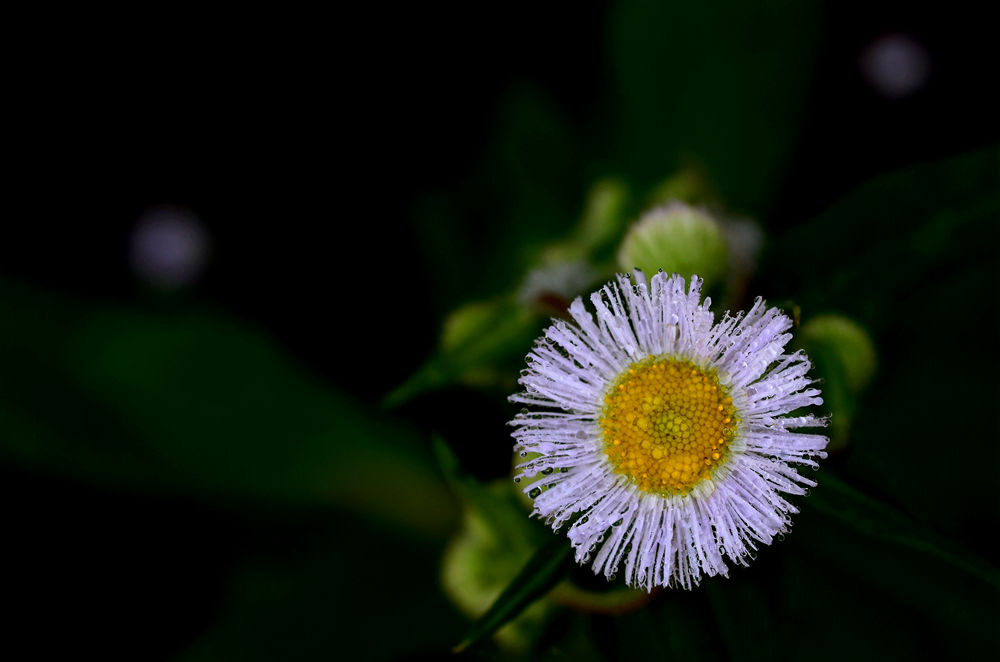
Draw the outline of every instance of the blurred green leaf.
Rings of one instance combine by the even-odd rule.
[[[836,519],[869,536],[932,556],[995,587],[1000,589],[1000,570],[959,547],[944,540],[902,514],[893,507],[867,495],[832,475],[829,471],[823,471],[817,479],[820,485],[804,503],[828,516]]]
[[[294,524],[283,523],[241,533],[239,554],[227,576],[217,618],[175,658],[179,662],[212,662],[220,660],[261,661],[309,661],[324,658],[384,661],[406,659],[427,651],[444,651],[463,631],[464,619],[448,602],[437,585],[438,543],[409,538],[401,531],[378,525],[349,513],[332,519],[328,513],[312,512],[296,516]]]
[[[1000,235],[1000,147],[994,146],[961,155],[910,167],[876,177],[847,194],[814,219],[773,237],[762,265],[766,291],[778,296],[793,296],[810,315],[832,311],[850,316],[871,333],[878,350],[879,368],[855,412],[845,466],[867,484],[879,485],[909,513],[917,514],[945,536],[977,549],[983,523],[996,521],[995,486],[975,475],[974,466],[995,466],[997,458],[996,430],[988,413],[995,408],[996,308],[984,293],[996,290]]]
[[[484,299],[514,288],[547,245],[564,237],[572,226],[587,181],[583,154],[584,136],[575,130],[548,90],[526,81],[519,81],[501,94],[490,142],[457,188],[423,194],[413,208],[417,243],[431,276],[432,302],[447,311],[472,298]]]
[[[963,601],[957,595],[936,593],[937,586],[920,581],[925,572],[909,563],[900,570],[896,548],[889,550],[869,538],[855,535],[850,528],[832,523],[820,514],[814,518],[804,512],[783,545],[789,553],[780,553],[780,574],[761,578],[756,584],[767,592],[767,605],[775,609],[777,631],[773,639],[760,641],[769,651],[768,660],[800,660],[806,656],[810,661],[835,662],[851,659],[880,660],[914,660],[927,658],[928,638],[917,635],[932,627],[950,655],[964,660],[970,638],[963,629],[948,631],[938,619],[933,620],[914,603],[921,600],[930,608],[950,607]],[[829,627],[817,627],[817,623],[827,623]],[[952,590],[945,582],[945,593]],[[889,581],[898,582],[890,588]]]
[[[721,201],[709,182],[703,167],[696,162],[686,164],[675,173],[652,188],[645,198],[644,210],[677,201],[681,201],[694,206],[707,206],[711,208],[717,207]]]
[[[595,183],[589,191],[581,218],[572,235],[571,243],[579,247],[582,256],[599,258],[605,254],[610,255],[626,229],[629,211],[629,189],[624,181],[614,178],[606,178]]]
[[[729,206],[758,213],[765,211],[776,192],[798,130],[821,18],[819,3],[788,0],[765,3],[747,3],[736,0],[708,3],[667,3],[648,0],[629,0],[614,4],[610,14],[612,56],[616,97],[620,99],[621,157],[631,182],[640,188],[649,187],[693,155]]]
[[[566,576],[571,566],[572,558],[572,547],[563,535],[552,535],[546,543],[540,547],[516,577],[484,615],[474,623],[462,641],[454,648],[455,652],[460,652],[480,641],[517,616],[530,604],[547,593]]]
[[[729,659],[737,662],[773,659],[772,645],[780,635],[775,626],[774,617],[766,599],[766,592],[762,586],[741,576],[735,576],[727,579],[709,578],[705,583],[705,590],[715,619],[715,623],[722,637]]]
[[[455,505],[440,481],[419,433],[413,428],[372,412],[328,384],[323,384],[283,354],[268,337],[241,322],[211,311],[129,312],[107,304],[86,304],[3,283],[0,289],[0,311],[5,321],[0,334],[0,356],[6,368],[0,394],[0,454],[8,461],[37,470],[137,489],[190,495],[221,502],[250,499],[337,506],[358,511],[418,531],[441,535],[453,528]],[[400,498],[398,485],[420,498]]]
[[[657,599],[644,609],[620,618],[623,624],[633,621],[632,632],[637,626],[648,631],[644,638],[648,642],[645,647],[648,652],[656,653],[658,659],[697,660],[710,660],[721,659],[722,647],[718,639],[718,632],[711,626],[714,616],[705,598],[705,592],[700,588],[694,591],[681,591],[666,589],[659,594]],[[640,656],[642,650],[636,650],[629,641],[629,646],[623,648],[619,657],[623,659],[632,659]],[[661,645],[666,654],[660,653]]]
[[[950,273],[982,259],[994,263],[1000,229],[1000,147],[993,147],[943,160],[924,164],[876,177],[846,195],[814,219],[775,237],[766,245],[767,278],[783,288],[780,295],[792,296],[812,311],[836,310],[856,318],[876,334],[901,316],[900,302],[935,274]],[[820,279],[809,274],[824,274]]]
[[[774,551],[779,553],[780,586],[772,601],[779,613],[783,641],[788,641],[790,651],[801,651],[822,642],[822,660],[841,660],[857,654],[859,640],[865,643],[865,650],[875,659],[917,659],[926,654],[926,646],[940,646],[958,659],[975,658],[984,650],[993,647],[998,593],[996,587],[933,557],[880,537],[859,533],[856,527],[843,519],[831,517],[808,504],[822,488],[822,484],[804,501],[791,534]],[[836,625],[837,631],[853,633],[850,641],[787,625],[806,624],[820,618]],[[762,554],[751,571],[772,555]],[[761,584],[776,580],[761,576]],[[914,631],[928,635],[914,639]]]

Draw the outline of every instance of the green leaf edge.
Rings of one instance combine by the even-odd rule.
[[[806,501],[816,510],[874,538],[882,540],[932,556],[985,582],[1000,590],[1000,569],[951,543],[940,539],[930,531],[924,531],[913,521],[889,505],[868,495],[827,471],[818,480],[819,486]],[[853,505],[858,508],[854,511],[837,507],[838,497],[845,500],[845,505]],[[862,509],[872,514],[868,516]]]

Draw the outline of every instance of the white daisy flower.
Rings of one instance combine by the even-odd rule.
[[[684,278],[659,273],[648,282],[637,269],[634,286],[627,274],[591,295],[597,320],[577,297],[569,311],[576,324],[555,320],[527,357],[528,364],[519,381],[525,390],[510,399],[528,406],[512,422],[517,451],[529,460],[519,464],[515,482],[538,476],[524,491],[534,499],[534,512],[558,531],[569,522],[568,534],[578,563],[592,562],[594,571],[612,579],[623,561],[626,583],[650,590],[655,586],[694,588],[704,575],[728,575],[727,559],[744,566],[757,548],[789,530],[790,515],[798,511],[781,494],[803,495],[815,482],[798,474],[797,465],[817,466],[815,458],[825,458],[826,437],[797,431],[827,423],[814,415],[787,416],[794,410],[823,402],[807,373],[811,365],[803,352],[784,353],[792,320],[758,298],[749,312],[715,322],[709,299],[700,302],[700,279],[694,276],[686,293]]]

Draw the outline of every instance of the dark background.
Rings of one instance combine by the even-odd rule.
[[[655,184],[690,155],[705,160],[732,208],[756,217],[776,240],[767,250],[796,252],[765,263],[751,290],[855,314],[877,335],[881,374],[858,428],[872,447],[884,436],[924,435],[890,442],[887,458],[913,452],[924,459],[891,466],[884,481],[862,452],[836,462],[943,534],[994,562],[1000,560],[976,521],[996,523],[996,450],[995,375],[996,225],[978,223],[938,260],[913,261],[913,278],[895,290],[872,283],[910,257],[853,250],[906,235],[917,221],[887,210],[845,254],[831,255],[826,236],[807,223],[877,175],[995,145],[999,138],[994,43],[989,22],[953,3],[923,10],[908,3],[828,3],[807,10],[768,5],[731,11],[677,10],[696,30],[667,25],[636,41],[682,44],[683,62],[662,62],[657,45],[628,54],[629,11],[600,1],[557,7],[522,2],[475,11],[465,7],[342,9],[326,16],[161,14],[48,18],[24,27],[35,36],[6,63],[5,194],[0,262],[9,342],[1,377],[7,407],[108,444],[105,456],[130,455],[133,422],[94,421],[92,409],[58,372],[60,331],[38,332],[99,310],[150,322],[206,311],[253,329],[315,387],[345,393],[366,415],[402,425],[415,439],[445,429],[468,471],[484,479],[504,476],[510,467],[504,422],[513,412],[500,395],[452,388],[386,413],[377,404],[434,350],[443,314],[460,303],[516,287],[528,259],[510,247],[540,245],[569,231],[595,178],[619,174],[640,189]],[[0,447],[0,488],[5,506],[3,597],[16,616],[5,628],[5,646],[27,645],[37,652],[96,651],[103,659],[248,659],[317,659],[355,649],[362,658],[444,654],[466,623],[435,588],[442,529],[413,543],[384,520],[370,521],[350,504],[213,490],[210,476],[194,491],[109,470],[82,470],[69,441],[51,451],[22,453],[18,441]],[[805,657],[831,637],[856,641],[827,651],[896,658],[997,648],[990,628],[962,637],[962,618],[947,619],[925,604],[976,607],[967,624],[988,624],[997,596],[943,570],[926,579],[919,560],[861,548],[848,550],[805,593],[797,621],[776,620],[776,656]],[[203,276],[191,286],[166,294],[146,285],[129,269],[129,234],[142,211],[163,204],[187,207],[202,220],[213,245]],[[743,50],[775,88],[774,124],[783,141],[780,155],[712,166],[735,127],[693,154],[713,125],[739,113],[715,110],[722,104],[767,116],[770,90],[732,88],[714,75]],[[857,59],[874,37],[903,31],[925,44],[933,65],[926,86],[904,100],[880,97],[861,77]],[[691,143],[659,137],[643,111],[674,88],[693,106],[703,97],[708,118]],[[851,294],[822,279],[841,264],[862,264],[845,282],[874,288],[851,310]],[[856,580],[868,606],[852,618],[844,586]],[[889,583],[864,581],[881,564],[896,567]],[[407,485],[389,482],[389,495],[421,497]],[[808,554],[794,562],[815,570],[830,560]],[[954,481],[979,485],[958,491],[972,506],[946,494]],[[769,578],[777,561],[772,555],[751,578]],[[906,382],[896,370],[921,387],[917,398],[898,391]],[[741,167],[765,169],[736,185]],[[823,531],[821,520],[804,518],[802,529]],[[230,382],[208,380],[207,398]],[[927,393],[957,383],[958,395]],[[212,433],[228,429],[205,412]],[[3,436],[33,435],[11,424]],[[853,576],[852,563],[876,568]],[[253,574],[249,588],[233,578]]]

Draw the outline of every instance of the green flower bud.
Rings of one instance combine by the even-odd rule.
[[[621,270],[630,271],[637,266],[650,276],[661,269],[666,272],[679,274],[687,279],[696,274],[705,280],[706,290],[725,276],[728,266],[726,241],[718,223],[706,212],[683,203],[674,202],[668,205],[649,211],[629,229],[619,249],[618,263]]]
[[[799,334],[802,344],[811,347],[816,347],[838,363],[848,388],[855,394],[859,393],[867,386],[874,374],[876,366],[876,350],[872,339],[862,327],[849,318],[834,314],[829,314],[811,318],[801,327]]]
[[[876,349],[871,338],[861,326],[849,318],[833,314],[827,314],[810,319],[803,324],[797,336],[797,342],[806,349],[814,363],[816,375],[824,380],[823,392],[825,403],[831,414],[830,428],[831,434],[830,450],[836,450],[847,446],[851,426],[856,417],[860,395],[870,382],[875,372],[877,360]]]

